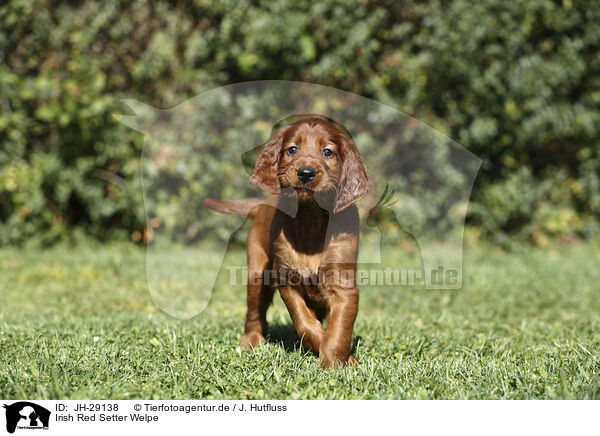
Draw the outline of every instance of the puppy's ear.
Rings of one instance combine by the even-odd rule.
[[[275,194],[280,193],[280,183],[278,177],[278,166],[285,133],[287,130],[287,126],[275,132],[273,136],[264,146],[258,157],[254,170],[250,178],[250,182],[254,185],[268,192]]]
[[[338,186],[337,195],[334,207],[334,213],[338,213],[359,200],[367,193],[370,184],[367,170],[359,153],[352,141],[345,139],[342,149],[342,170]]]

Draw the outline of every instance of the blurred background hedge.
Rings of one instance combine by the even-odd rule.
[[[441,130],[484,160],[472,197],[468,220],[477,233],[501,242],[512,235],[544,246],[554,237],[569,240],[597,235],[600,201],[600,7],[596,2],[535,0],[525,2],[485,1],[321,1],[115,1],[89,2],[9,0],[0,5],[0,245],[35,240],[45,244],[67,238],[129,238],[140,241],[147,233],[138,172],[143,136],[117,122],[111,114],[128,112],[118,99],[132,97],[156,107],[169,108],[205,90],[239,81],[281,79],[314,82],[346,90],[386,103]]]

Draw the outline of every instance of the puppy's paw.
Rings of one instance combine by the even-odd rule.
[[[347,361],[333,360],[322,360],[320,365],[324,368],[331,369],[360,368],[360,366],[357,359],[352,355],[350,355]]]
[[[261,333],[254,331],[255,332],[250,332],[243,335],[241,342],[241,349],[249,349],[257,347],[265,342],[265,338]]]
[[[342,353],[334,353],[326,347],[321,347],[319,352],[321,364],[322,367],[331,369],[349,367],[358,367],[358,360],[351,353],[346,359],[337,357]]]
[[[350,367],[359,368],[360,366],[358,360],[353,354],[349,355],[347,362],[347,366]]]

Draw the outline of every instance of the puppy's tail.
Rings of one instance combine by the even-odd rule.
[[[223,200],[207,198],[202,201],[204,205],[209,208],[223,213],[232,214],[254,218],[258,210],[257,206],[265,203],[265,199],[255,198],[251,198],[235,200]]]

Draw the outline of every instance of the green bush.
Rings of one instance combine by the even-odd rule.
[[[536,0],[525,2],[441,0],[424,3],[416,0],[353,3],[331,0],[317,2],[280,0],[274,2],[258,1],[131,2],[114,0],[85,3],[11,0],[0,5],[0,245],[36,238],[45,243],[84,232],[101,239],[125,234],[139,240],[144,236],[145,220],[138,174],[143,136],[118,123],[110,114],[127,110],[117,102],[123,97],[133,97],[157,107],[169,108],[205,90],[229,83],[262,79],[284,79],[319,83],[364,95],[393,106],[424,121],[453,138],[484,160],[473,194],[470,221],[498,239],[513,233],[537,241],[554,235],[586,236],[595,232],[595,223],[600,215],[600,56],[600,7],[592,2]],[[223,194],[232,188],[223,183]]]

